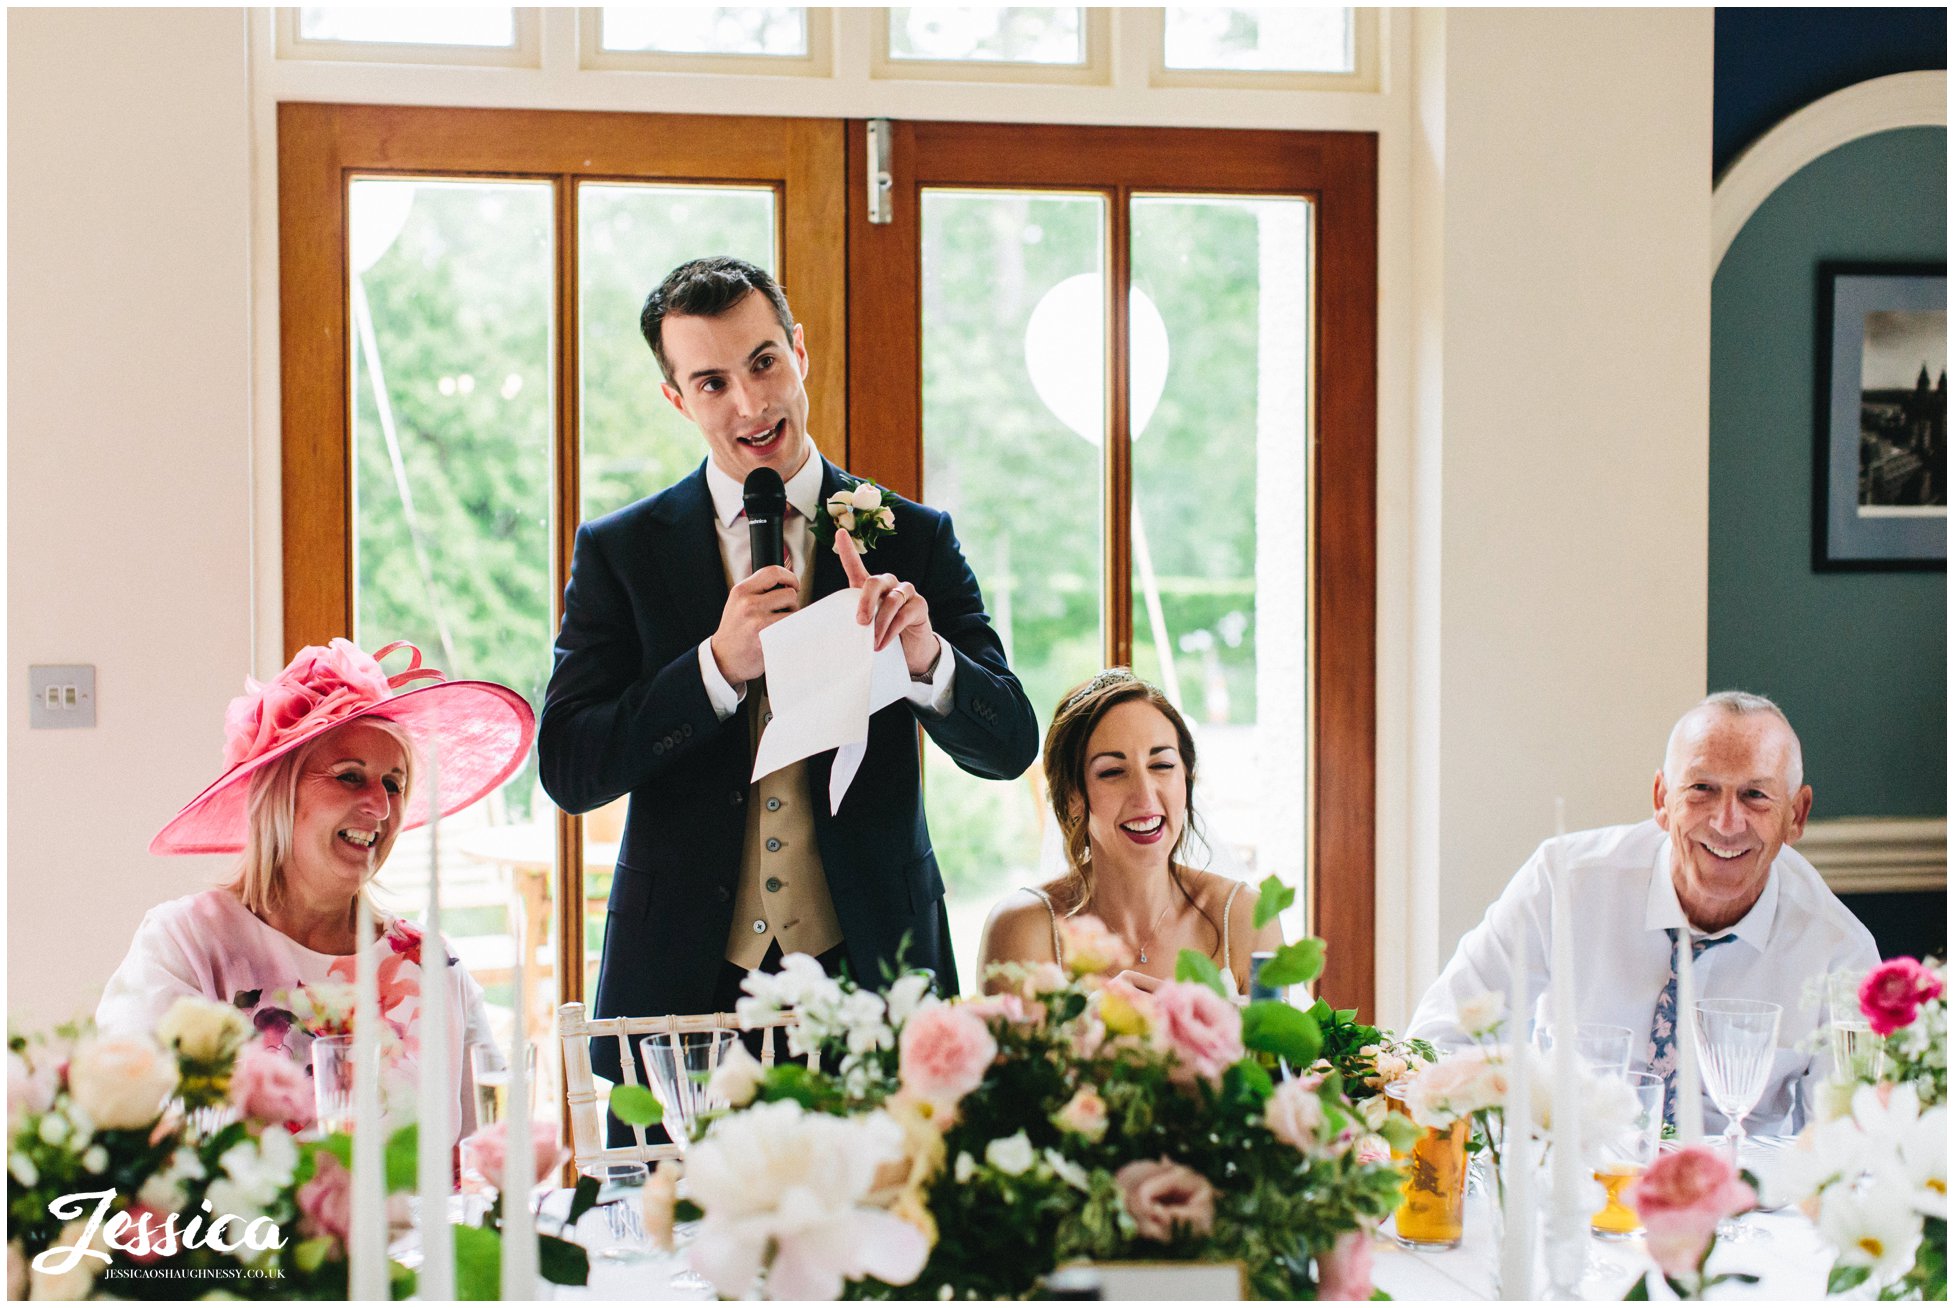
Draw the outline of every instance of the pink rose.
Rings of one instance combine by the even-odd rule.
[[[1885,1037],[1915,1022],[1921,1003],[1941,997],[1944,985],[1914,958],[1900,957],[1882,962],[1870,972],[1859,989],[1860,1008],[1876,1036]]]
[[[299,1188],[296,1198],[300,1214],[300,1232],[308,1238],[327,1237],[344,1244],[349,1239],[351,1211],[351,1174],[333,1153],[321,1149],[315,1154],[316,1170],[313,1178]]]
[[[999,994],[977,997],[961,1001],[959,1006],[987,1023],[1000,1020],[1015,1024],[1025,1022],[1027,1014],[1024,1001],[1019,995],[1007,992]]]
[[[1388,1142],[1383,1135],[1371,1133],[1362,1136],[1356,1140],[1353,1149],[1353,1160],[1361,1165],[1372,1165],[1391,1162],[1391,1150]]]
[[[316,1102],[311,1081],[291,1058],[260,1045],[246,1047],[240,1054],[232,1072],[230,1094],[232,1101],[243,1115],[263,1122],[293,1125],[300,1129],[311,1124],[315,1114]]]
[[[1659,1155],[1644,1176],[1627,1190],[1625,1197],[1641,1216],[1647,1235],[1648,1251],[1667,1277],[1691,1275],[1699,1269],[1719,1222],[1756,1206],[1756,1192],[1739,1178],[1733,1162],[1722,1154],[1702,1145],[1692,1145]]]
[[[1205,986],[1190,982],[1164,982],[1152,995],[1152,1031],[1155,1042],[1180,1060],[1173,1078],[1182,1084],[1197,1078],[1217,1085],[1226,1068],[1244,1057],[1240,1009]]]
[[[1134,1219],[1139,1237],[1163,1243],[1170,1242],[1178,1231],[1205,1237],[1212,1229],[1214,1210],[1214,1188],[1202,1174],[1163,1157],[1157,1161],[1135,1161],[1121,1168],[1115,1176],[1127,1211]]]
[[[478,1172],[497,1190],[505,1189],[507,1142],[509,1123],[505,1118],[481,1128],[462,1142],[464,1164]],[[565,1162],[569,1154],[558,1144],[557,1126],[553,1122],[534,1121],[530,1123],[535,1173],[531,1185],[541,1182]]]
[[[1276,1138],[1301,1153],[1311,1154],[1319,1151],[1318,1132],[1324,1120],[1323,1108],[1317,1087],[1296,1079],[1281,1081],[1264,1107],[1265,1124]]]
[[[1317,1300],[1368,1301],[1372,1296],[1372,1242],[1368,1230],[1359,1229],[1342,1233],[1330,1249],[1317,1256],[1318,1283]]]
[[[900,1079],[904,1090],[946,1109],[954,1108],[961,1099],[980,1085],[999,1049],[984,1020],[965,1005],[936,1005],[916,1012],[902,1028],[898,1047]]]
[[[1063,1130],[1076,1134],[1095,1144],[1103,1138],[1109,1126],[1108,1107],[1103,1097],[1092,1086],[1082,1086],[1052,1118],[1053,1122]]]
[[[1090,914],[1078,914],[1064,919],[1059,923],[1066,968],[1075,976],[1116,973],[1130,966],[1133,960],[1132,949],[1123,938],[1109,929],[1100,918]]]

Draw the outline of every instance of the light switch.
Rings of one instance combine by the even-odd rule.
[[[96,726],[95,671],[94,665],[29,665],[30,728],[69,728],[92,727]]]

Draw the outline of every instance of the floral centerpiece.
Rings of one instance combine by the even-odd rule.
[[[1064,924],[1070,975],[1051,964],[993,968],[994,995],[946,1003],[930,995],[926,976],[900,976],[880,993],[829,978],[811,958],[790,956],[779,975],[750,974],[740,1012],[749,1021],[796,1009],[790,1050],[817,1056],[817,1070],[791,1063],[764,1069],[737,1047],[713,1086],[734,1107],[705,1118],[684,1162],[689,1198],[651,1222],[668,1229],[673,1216],[700,1220],[690,1263],[728,1298],[762,1287],[772,1298],[1015,1298],[1030,1295],[1056,1266],[1080,1260],[1166,1259],[1240,1262],[1250,1291],[1264,1297],[1368,1296],[1368,1231],[1396,1205],[1399,1173],[1387,1162],[1365,1160],[1353,1147],[1365,1130],[1337,1072],[1304,1074],[1322,1051],[1322,1029],[1310,1013],[1273,999],[1237,1006],[1210,959],[1184,951],[1174,980],[1148,992],[1113,976],[1130,961],[1125,943],[1088,916]],[[1278,970],[1312,980],[1321,962],[1320,942],[1307,941],[1278,955]],[[612,1107],[645,1116],[642,1095]]]
[[[1946,1298],[1947,1231],[1946,987],[1943,964],[1898,957],[1878,964],[1857,985],[1858,1008],[1878,1043],[1877,1056],[1860,1066],[1878,1070],[1845,1087],[1831,1107],[1836,1115],[1807,1127],[1796,1148],[1779,1155],[1765,1180],[1765,1193],[1773,1204],[1799,1203],[1839,1251],[1827,1287],[1837,1294],[1872,1283],[1882,1299]]]
[[[352,1205],[351,1136],[314,1131],[315,1096],[309,1076],[289,1055],[252,1038],[252,1025],[234,1005],[184,997],[167,1010],[154,1035],[108,1036],[85,1025],[64,1027],[49,1036],[9,1035],[8,1252],[9,1298],[177,1297],[210,1293],[252,1299],[345,1298]],[[491,1220],[485,1227],[456,1229],[458,1287],[465,1298],[496,1298],[499,1245]],[[411,1124],[391,1134],[384,1156],[390,1216],[404,1223],[416,1168],[416,1131]],[[583,1250],[544,1235],[543,1274],[564,1284],[588,1280]],[[414,1273],[395,1262],[389,1267],[395,1299],[413,1293]]]

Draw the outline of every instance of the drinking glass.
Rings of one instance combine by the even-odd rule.
[[[1467,1161],[1466,1146],[1471,1120],[1463,1116],[1447,1128],[1424,1128],[1407,1154],[1393,1148],[1393,1160],[1406,1164],[1401,1185],[1401,1203],[1395,1217],[1395,1239],[1404,1246],[1447,1249],[1458,1247],[1463,1237]],[[1392,1111],[1410,1117],[1403,1096],[1406,1087],[1401,1082],[1385,1088]]]
[[[1840,972],[1827,977],[1829,1036],[1832,1065],[1831,1079],[1836,1083],[1849,1084],[1860,1081],[1877,1082],[1884,1072],[1884,1041],[1874,1033],[1860,1006],[1857,992],[1861,978],[1858,973]]]
[[[478,1128],[500,1120],[505,1116],[510,1076],[508,1063],[501,1050],[493,1045],[476,1044],[469,1047],[472,1077],[475,1091],[476,1123]],[[536,1060],[536,1045],[525,1045],[525,1063],[532,1104],[537,1101]]]
[[[311,1047],[317,1125],[322,1135],[353,1130],[354,1102],[353,1035],[316,1036]]]
[[[1630,1060],[1633,1036],[1629,1028],[1601,1023],[1577,1023],[1575,1030],[1576,1053],[1589,1071],[1610,1077],[1619,1077],[1626,1073]],[[1536,1030],[1535,1039],[1542,1053],[1550,1056],[1554,1045],[1554,1032],[1551,1024],[1544,1024]]]
[[[587,1163],[579,1168],[580,1176],[597,1181],[599,1188],[596,1203],[579,1224],[589,1223],[591,1228],[585,1242],[599,1259],[622,1262],[635,1261],[647,1256],[643,1203],[650,1170],[644,1162]]]
[[[1695,1003],[1696,1025],[1695,1036],[1704,1087],[1728,1122],[1722,1141],[1735,1158],[1744,1136],[1742,1122],[1764,1093],[1774,1059],[1781,1012],[1779,1004],[1749,999],[1707,999]]]
[[[646,1037],[640,1045],[651,1091],[664,1110],[664,1126],[673,1143],[683,1152],[690,1140],[694,1124],[704,1112],[728,1106],[710,1093],[707,1085],[738,1034],[727,1029],[703,1032],[677,1032]]]
[[[1638,1212],[1623,1201],[1623,1192],[1645,1172],[1655,1158],[1661,1135],[1664,1083],[1660,1076],[1643,1072],[1629,1072],[1623,1076],[1636,1101],[1636,1117],[1630,1126],[1597,1141],[1594,1151],[1594,1177],[1604,1188],[1607,1203],[1591,1218],[1592,1233],[1603,1240],[1624,1240],[1641,1233],[1642,1227]]]

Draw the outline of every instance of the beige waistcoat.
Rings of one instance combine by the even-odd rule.
[[[730,963],[750,969],[760,964],[771,942],[777,940],[783,954],[801,952],[816,956],[841,944],[843,939],[816,840],[807,764],[804,760],[764,776],[750,786],[734,915],[724,954]],[[763,677],[750,683],[744,707],[753,748],[771,716]],[[801,578],[801,604],[811,601],[812,567]]]

